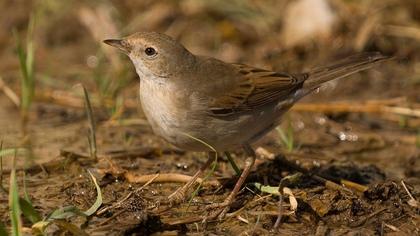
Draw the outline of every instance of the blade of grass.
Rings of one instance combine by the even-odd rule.
[[[91,104],[88,93],[86,89],[83,85],[81,85],[83,89],[85,104],[86,111],[89,124],[89,144],[91,157],[96,161],[97,159],[97,154],[96,135],[96,128],[92,110]]]
[[[48,216],[46,220],[49,221],[59,219],[67,219],[74,216],[86,216],[83,212],[76,207],[74,206],[67,206],[55,210]]]
[[[10,215],[12,227],[12,235],[14,236],[18,236],[22,235],[21,228],[22,230],[22,226],[21,217],[20,219],[21,212],[19,202],[18,187],[16,177],[16,154],[13,159],[13,165],[12,170],[10,176],[9,200],[9,205]]]
[[[25,42],[25,46],[22,41],[16,29],[13,30],[13,34],[17,43],[16,48],[20,65],[21,75],[21,100],[20,104],[21,128],[21,132],[23,136],[22,141],[23,139],[22,146],[27,148],[28,152],[26,153],[25,166],[27,166],[29,161],[33,162],[33,155],[32,148],[31,139],[28,134],[28,129],[29,111],[34,98],[35,90],[35,84],[34,61],[34,46],[33,35],[35,23],[35,19],[34,14],[31,14],[28,25],[27,33]]]
[[[23,186],[24,198],[28,203],[32,204],[28,193],[27,191],[26,184],[26,175],[25,171],[23,171],[22,182],[23,182]]]
[[[56,220],[65,220],[75,216],[81,216],[86,217],[86,215],[76,207],[74,206],[67,206],[55,210],[47,216],[44,220],[40,221],[37,222],[32,225],[32,230],[35,235],[44,235],[47,228],[50,224],[55,223]]]
[[[34,51],[33,34],[35,22],[35,18],[31,15],[28,25],[28,28],[26,42],[26,48],[24,48],[22,41],[18,34],[16,30],[13,31],[14,36],[17,43],[17,52],[19,60],[21,72],[22,73],[21,80],[21,110],[23,118],[27,118],[27,113],[32,103],[35,91],[34,61]]]
[[[287,151],[292,151],[295,149],[294,138],[294,133],[293,126],[292,126],[290,118],[288,118],[287,128],[286,133],[280,126],[276,128],[276,129],[280,137],[281,144],[285,147]]]
[[[279,186],[273,186],[263,185],[260,183],[256,182],[252,184],[254,185],[254,187],[258,189],[261,192],[270,194],[278,196],[280,195],[279,188]]]
[[[88,216],[90,216],[96,212],[102,204],[103,198],[102,200],[102,195],[101,190],[98,184],[96,179],[89,170],[88,172],[90,176],[91,177],[96,189],[97,193],[97,197],[95,203],[87,210],[83,213],[86,214]]]
[[[95,202],[89,209],[84,212],[74,206],[68,206],[60,208],[55,210],[47,216],[44,220],[36,222],[32,225],[32,229],[35,234],[44,234],[47,227],[51,224],[57,224],[61,228],[70,232],[75,233],[75,235],[86,235],[86,233],[82,230],[73,224],[64,221],[72,217],[79,216],[85,217],[93,215],[99,208],[102,204],[103,200],[101,191],[100,187],[97,182],[96,178],[95,178],[89,170],[88,172],[95,186],[97,193],[97,197]]]
[[[211,176],[212,176],[217,166],[218,154],[218,153],[215,148],[208,144],[202,140],[192,136],[186,133],[181,133],[184,135],[192,139],[197,141],[210,149],[215,153],[215,159],[211,166],[210,170],[205,176],[203,179],[204,180],[200,183],[199,184],[195,191],[191,194],[191,198],[189,199],[188,206],[188,208],[193,199],[198,193],[201,188],[203,183]]]
[[[35,209],[32,204],[32,203],[23,198],[19,198],[19,204],[22,212],[26,219],[28,219],[33,224],[34,224],[42,220],[41,216],[39,214]]]
[[[237,176],[240,176],[242,172],[241,171],[233,159],[230,153],[231,152],[226,152],[224,153],[229,162],[234,170]]]
[[[26,151],[26,149],[24,148],[10,148],[6,149],[1,149],[0,152],[0,157],[9,156],[9,155],[13,156],[15,153],[15,151],[17,155],[18,154]]]

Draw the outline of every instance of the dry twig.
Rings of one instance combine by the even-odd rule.
[[[19,98],[13,90],[5,84],[1,76],[0,78],[0,90],[2,90],[5,95],[19,108],[20,106],[20,102]]]
[[[411,206],[417,208],[420,206],[418,201],[414,198],[406,186],[404,181],[402,179],[401,183],[406,192],[410,199],[407,203]]]

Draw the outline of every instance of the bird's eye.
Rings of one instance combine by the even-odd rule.
[[[145,54],[149,56],[152,56],[157,54],[156,50],[155,49],[151,47],[147,47],[145,50]]]

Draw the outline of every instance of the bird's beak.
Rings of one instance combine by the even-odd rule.
[[[104,40],[103,42],[109,45],[117,48],[123,51],[124,53],[129,54],[131,52],[132,48],[131,46],[126,40],[122,39],[106,39],[108,40]]]

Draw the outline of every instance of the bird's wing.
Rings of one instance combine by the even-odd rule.
[[[238,75],[238,81],[233,88],[218,96],[210,105],[209,110],[211,115],[216,116],[227,116],[236,114],[263,106],[272,103],[278,102],[291,96],[297,90],[302,87],[303,83],[307,79],[307,74],[293,75],[265,70],[241,64],[232,64]]]
[[[306,73],[295,75],[264,70],[241,64],[231,64],[235,73],[236,80],[231,81],[230,86],[221,91],[210,105],[210,113],[215,116],[227,116],[250,110],[272,103],[277,103],[287,99],[294,95],[297,90],[301,89],[299,95],[294,98],[299,99],[320,86],[321,84],[331,80],[345,77],[350,75],[370,68],[379,62],[391,59],[390,57],[384,56],[377,52],[368,52],[351,56],[328,66],[315,69]]]

